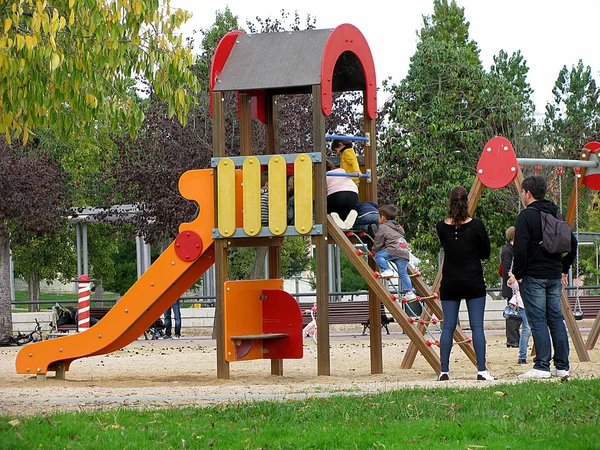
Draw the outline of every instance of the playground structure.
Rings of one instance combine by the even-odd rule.
[[[229,378],[229,363],[258,357],[271,359],[271,374],[283,375],[283,358],[302,358],[302,323],[300,310],[295,300],[282,290],[280,251],[284,236],[310,235],[316,248],[318,325],[317,358],[319,376],[330,374],[328,319],[328,244],[337,243],[369,284],[370,326],[377,331],[381,328],[381,301],[411,338],[435,372],[439,372],[439,357],[409,320],[396,295],[391,295],[382,281],[374,276],[374,263],[359,256],[350,240],[327,215],[325,160],[325,116],[331,113],[334,92],[362,90],[364,94],[364,141],[366,173],[371,174],[364,193],[366,200],[377,201],[377,187],[375,133],[376,99],[375,71],[369,47],[360,31],[346,23],[334,29],[250,35],[232,31],[223,38],[216,50],[211,71],[211,106],[214,127],[212,169],[189,171],[180,178],[179,188],[182,196],[199,204],[199,215],[192,223],[181,224],[178,237],[98,324],[84,332],[31,345],[21,350],[16,359],[16,372],[44,377],[48,371],[55,371],[57,378],[63,378],[72,361],[82,357],[105,354],[121,348],[136,339],[211,266],[215,264],[216,294],[215,326],[217,337],[217,378]],[[278,155],[276,96],[311,92],[313,99],[313,133],[314,153],[295,155]],[[236,246],[268,247],[269,280],[229,281],[227,271],[227,250]],[[241,140],[239,157],[226,158],[223,98],[225,92],[237,92]],[[269,222],[266,228],[260,224],[260,176],[263,163],[269,167]],[[291,228],[286,221],[286,164],[294,164],[295,223]],[[251,126],[253,116],[265,123],[267,155],[253,156]],[[371,373],[383,372],[381,333],[371,333]],[[433,299],[432,292],[423,285],[416,290],[422,297]]]

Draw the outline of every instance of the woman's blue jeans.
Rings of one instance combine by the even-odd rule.
[[[165,333],[167,336],[171,336],[172,321],[171,320],[171,310],[173,313],[175,325],[174,329],[176,337],[181,335],[181,321],[180,300],[178,299],[173,305],[166,310],[164,314],[165,326]]]
[[[385,250],[380,250],[375,254],[374,259],[380,267],[381,271],[390,270],[389,262],[392,262],[396,265],[398,274],[402,285],[402,290],[409,291],[413,289],[411,280],[408,275],[407,268],[409,261],[408,259],[402,258],[391,254]]]
[[[569,346],[568,337],[561,310],[560,300],[562,293],[562,286],[561,279],[538,279],[528,276],[524,276],[519,286],[536,351],[534,359],[534,369],[545,371],[550,371],[550,361],[552,357],[552,346],[554,350],[554,364],[557,370],[569,370]]]
[[[486,342],[483,325],[486,300],[485,296],[471,299],[466,299],[470,327],[472,332],[472,339],[477,361],[477,367],[478,371],[486,371]],[[460,300],[449,300],[445,299],[441,301],[444,318],[440,343],[441,372],[449,372],[449,360],[453,342],[453,337],[457,324],[460,305]]]
[[[519,312],[522,323],[522,328],[519,343],[519,354],[518,359],[526,359],[529,339],[531,335],[531,331],[524,308],[519,308]]]

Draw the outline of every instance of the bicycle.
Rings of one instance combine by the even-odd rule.
[[[311,336],[316,345],[317,341],[317,330],[316,315],[315,317],[317,307],[315,302],[310,310],[305,310],[302,314],[306,314],[310,313],[312,320],[304,327],[302,331],[303,335],[303,338]]]
[[[42,341],[43,337],[42,331],[43,330],[36,317],[35,321],[36,323],[35,329],[31,332],[27,334],[24,334],[19,331],[17,332],[17,336],[12,337],[13,344],[18,345],[23,345],[32,342],[37,342]]]

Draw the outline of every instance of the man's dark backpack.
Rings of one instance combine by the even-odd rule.
[[[540,211],[540,215],[542,226],[542,241],[539,243],[542,249],[549,253],[556,254],[566,253],[571,251],[571,230],[569,225],[563,218],[561,214],[557,212],[556,216],[550,213]]]

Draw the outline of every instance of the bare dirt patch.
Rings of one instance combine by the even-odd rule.
[[[264,399],[303,398],[339,392],[346,393],[371,393],[403,388],[440,386],[461,387],[489,386],[489,382],[475,382],[476,369],[459,348],[454,347],[451,359],[451,382],[438,383],[432,369],[422,357],[418,356],[412,369],[399,369],[409,342],[405,335],[395,332],[383,336],[384,374],[370,374],[369,338],[358,333],[347,333],[331,336],[331,376],[317,376],[317,359],[316,346],[308,338],[305,342],[304,356],[301,360],[284,360],[284,377],[270,376],[270,360],[238,362],[230,364],[230,379],[218,380],[216,376],[216,342],[206,337],[193,337],[180,340],[136,341],[123,349],[107,355],[84,358],[73,362],[65,380],[56,380],[52,371],[45,381],[38,381],[35,376],[16,374],[14,363],[19,348],[0,348],[0,414],[36,414],[121,407],[173,407]],[[517,349],[507,349],[502,331],[487,332],[488,361],[492,372],[498,379],[495,383],[516,382],[517,375],[531,368],[517,365]],[[600,350],[590,350],[591,362],[580,363],[572,346],[571,355],[572,377],[591,378],[600,373]]]

